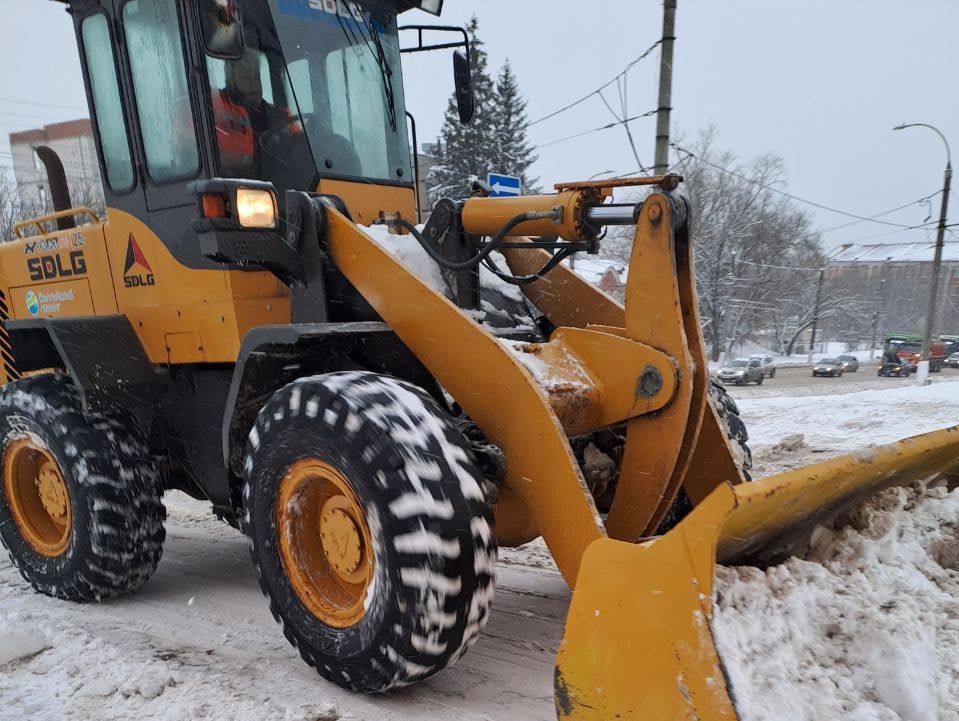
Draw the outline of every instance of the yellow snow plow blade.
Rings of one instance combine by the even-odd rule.
[[[555,685],[556,712],[561,719],[595,720],[612,718],[651,721],[736,719],[734,688],[730,689],[710,631],[714,564],[765,564],[805,541],[813,528],[886,487],[939,479],[959,472],[959,430],[957,426],[829,460],[746,484],[719,486],[676,527],[664,536],[637,545],[605,538],[593,542],[584,554],[557,662]]]

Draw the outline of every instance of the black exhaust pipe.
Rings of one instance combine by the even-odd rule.
[[[47,146],[38,146],[35,151],[45,167],[53,205],[55,213],[73,208],[63,165],[57,153]],[[58,230],[66,230],[77,227],[73,216],[65,216],[56,219]]]

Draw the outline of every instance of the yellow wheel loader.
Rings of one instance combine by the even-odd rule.
[[[43,149],[57,212],[21,223],[1,247],[0,537],[25,579],[43,594],[79,601],[98,601],[136,589],[154,572],[164,539],[162,493],[173,488],[211,502],[215,512],[248,535],[259,582],[286,637],[324,678],[351,690],[382,691],[429,677],[460,657],[481,633],[493,602],[497,547],[543,538],[574,593],[554,675],[557,715],[577,719],[734,719],[737,711],[710,633],[713,568],[718,563],[772,562],[845,507],[887,485],[948,474],[956,469],[959,429],[944,430],[747,484],[747,438],[733,402],[707,377],[694,284],[690,211],[676,176],[559,184],[553,194],[496,199],[480,184],[470,197],[442,200],[420,228],[400,64],[401,53],[453,48],[457,100],[464,121],[471,115],[468,43],[457,28],[410,26],[403,46],[397,18],[413,6],[439,14],[440,0],[64,0],[74,21],[108,209],[105,219],[71,205],[56,155]],[[617,303],[561,264],[574,252],[595,252],[609,225],[636,226],[624,305]],[[437,270],[430,282],[386,249],[387,244],[421,250]],[[642,203],[613,203],[614,185],[648,189]]]

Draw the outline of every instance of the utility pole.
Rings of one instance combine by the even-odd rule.
[[[654,175],[664,175],[668,169],[670,119],[671,107],[671,86],[672,82],[674,31],[677,0],[664,0],[663,29],[661,43],[661,58],[659,84],[659,95],[657,116],[654,166]]]
[[[874,353],[877,340],[879,322],[880,316],[885,316],[886,304],[886,276],[891,257],[887,257],[882,266],[880,282],[877,289],[878,301],[878,305],[874,313],[872,327],[872,336],[870,346],[870,360],[874,360]]]
[[[816,296],[810,342],[808,356],[808,363],[812,365],[813,361],[814,346],[819,318],[822,290],[824,282],[824,269],[820,269]]]
[[[951,185],[952,168],[950,146],[945,136],[934,126],[924,123],[913,123],[896,126],[893,130],[900,130],[912,127],[924,127],[931,130],[937,134],[943,142],[946,150],[947,158],[945,169],[936,244],[935,249],[924,333],[921,350],[921,359],[917,375],[917,380],[920,385],[926,384],[930,367],[931,345],[935,324],[938,296],[938,289],[947,213],[948,202]]]
[[[945,168],[940,212],[930,288],[930,294],[927,309],[925,330],[922,348],[922,359],[928,365],[931,358],[931,344],[935,327],[936,314],[938,303],[938,290],[946,220],[948,202],[951,185],[952,168],[950,160]]]

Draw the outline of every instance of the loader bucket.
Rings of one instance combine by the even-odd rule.
[[[767,564],[805,541],[815,526],[827,522],[852,505],[887,487],[922,481],[932,482],[959,472],[959,430],[958,426],[851,454],[742,485],[721,484],[676,527],[663,536],[636,545],[605,538],[594,541],[585,552],[570,608],[555,673],[555,698],[558,718],[584,720],[614,719],[660,721],[737,719],[734,690],[730,688],[711,631],[714,564]]]

